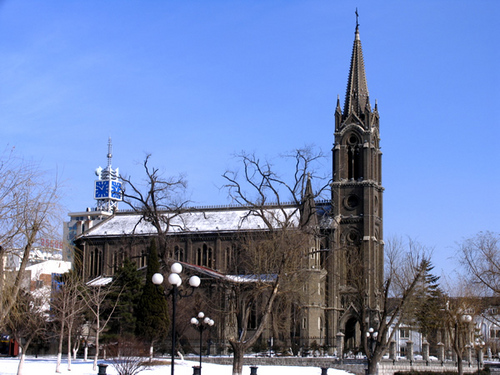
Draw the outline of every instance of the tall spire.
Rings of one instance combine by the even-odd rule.
[[[300,226],[303,227],[307,226],[314,227],[318,226],[318,221],[316,212],[313,189],[312,190],[311,176],[309,172],[307,176],[306,188],[304,194],[302,198],[301,207]]]
[[[358,115],[362,112],[369,103],[369,96],[365,72],[361,43],[359,33],[358,13],[356,8],[356,22],[355,37],[352,54],[347,87],[343,114],[344,118],[353,112]]]

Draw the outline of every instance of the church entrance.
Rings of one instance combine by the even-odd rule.
[[[349,319],[346,323],[345,328],[344,345],[344,349],[346,354],[351,354],[355,355],[359,351],[360,343],[360,326],[357,320],[354,317]]]

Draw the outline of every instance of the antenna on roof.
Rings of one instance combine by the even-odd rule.
[[[109,137],[108,140],[108,152],[107,156],[108,162],[108,170],[111,166],[112,152],[112,144],[111,137]]]

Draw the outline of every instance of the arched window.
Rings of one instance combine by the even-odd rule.
[[[226,270],[229,270],[231,266],[231,259],[232,257],[231,252],[232,252],[230,247],[226,247],[225,252],[225,266]]]
[[[139,261],[139,267],[142,268],[147,266],[147,252],[146,250],[142,250]]]
[[[185,257],[184,248],[176,245],[174,248],[174,259],[178,260],[179,261],[186,261]]]
[[[90,275],[93,276],[99,276],[101,272],[101,255],[100,251],[96,248],[91,252],[90,257]]]
[[[209,246],[206,244],[203,245],[202,259],[202,263],[201,265],[208,267],[212,267],[213,265],[213,251],[211,247],[207,247]]]
[[[113,274],[118,271],[119,268],[123,267],[125,259],[125,253],[123,248],[121,248],[113,254],[113,265],[112,270]]]
[[[196,260],[196,264],[200,266],[202,265],[202,249],[200,248],[197,249]]]
[[[362,163],[361,142],[358,136],[354,133],[350,133],[346,138],[347,154],[347,158],[348,166],[347,164],[348,174],[348,178],[351,179],[357,180],[363,176],[362,169]]]
[[[198,265],[212,268],[214,264],[213,253],[213,249],[206,244],[203,244],[202,248],[198,248],[197,251],[197,255],[196,264]]]

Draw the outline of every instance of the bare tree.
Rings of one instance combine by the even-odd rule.
[[[463,362],[466,351],[471,349],[474,344],[475,338],[474,319],[481,311],[481,299],[474,295],[475,291],[471,290],[467,284],[460,281],[452,286],[454,297],[447,296],[444,308],[440,320],[444,325],[448,340],[445,340],[456,356],[457,368],[458,375],[463,375]]]
[[[24,160],[16,156],[14,152],[10,150],[3,153],[0,157],[0,245],[1,249],[0,254],[4,256],[9,253],[14,253],[20,257],[19,270],[14,272],[11,285],[7,286],[3,262],[0,262],[0,326],[15,304],[21,288],[21,284],[30,255],[37,241],[43,237],[51,238],[54,233],[58,233],[57,227],[60,223],[61,213],[59,203],[59,185],[57,179],[51,180],[48,173],[41,170],[38,164]]]
[[[228,339],[234,352],[233,365],[233,375],[242,375],[243,355],[259,338],[266,328],[277,299],[283,293],[289,291],[288,286],[304,271],[304,261],[314,238],[314,230],[316,214],[314,207],[314,199],[323,191],[324,187],[313,193],[310,179],[314,173],[313,166],[323,156],[319,153],[314,153],[311,148],[298,149],[292,154],[286,156],[293,161],[292,177],[287,181],[276,173],[272,164],[266,161],[260,161],[254,154],[239,154],[243,169],[241,178],[237,172],[227,171],[223,176],[227,182],[225,186],[232,200],[248,208],[248,213],[245,219],[249,220],[257,218],[263,229],[261,233],[254,235],[242,234],[239,239],[240,253],[235,255],[239,274],[244,273],[245,277],[238,277],[230,281],[226,287],[233,302],[231,313],[234,317],[236,327]],[[248,330],[251,314],[257,314],[255,330]]]
[[[473,237],[464,240],[459,246],[460,252],[462,256],[460,258],[471,279],[472,283],[479,286],[482,290],[484,295],[500,296],[500,233],[487,232],[480,232]]]
[[[11,308],[9,314],[5,320],[6,326],[20,346],[22,350],[18,368],[17,375],[23,375],[23,367],[27,350],[34,339],[42,337],[46,334],[47,326],[47,317],[43,309],[44,302],[42,297],[34,297],[32,294],[21,291],[15,303]]]
[[[84,286],[78,274],[74,272],[70,272],[59,277],[59,287],[53,295],[51,302],[51,307],[54,319],[59,325],[58,352],[56,366],[56,372],[60,374],[60,370],[63,348],[63,339],[67,338],[67,357],[68,371],[71,370],[72,346],[72,336],[74,329],[75,323],[77,323],[84,309],[84,305],[80,295],[80,289]]]
[[[145,179],[141,182],[133,181],[131,177],[122,177],[124,183],[124,202],[130,206],[133,210],[141,215],[141,219],[138,221],[137,225],[144,221],[152,225],[157,232],[159,240],[159,252],[161,257],[167,256],[166,251],[167,234],[170,228],[170,224],[172,219],[180,214],[187,204],[188,200],[184,200],[184,196],[187,183],[183,176],[171,177],[164,177],[162,172],[158,169],[149,165],[151,155],[147,154],[143,164],[145,175]]]
[[[426,274],[431,267],[430,258],[430,253],[427,249],[411,239],[407,243],[396,237],[386,242],[385,252],[386,262],[385,278],[376,289],[379,299],[378,305],[375,309],[367,304],[366,294],[367,286],[365,277],[354,277],[350,286],[353,290],[353,303],[357,314],[356,318],[360,325],[364,351],[368,362],[368,374],[377,374],[378,364],[389,347],[390,343],[399,327],[413,312],[417,289]],[[367,271],[362,260],[351,262],[352,272],[356,275],[365,275]],[[372,332],[377,332],[376,336],[371,335]]]
[[[500,233],[487,231],[481,232],[470,238],[463,240],[459,245],[460,260],[465,269],[468,276],[468,288],[474,287],[474,294],[478,296],[489,297],[482,299],[483,305],[481,311],[482,317],[496,326],[500,325],[500,320],[499,315],[495,312],[498,306],[500,295]]]
[[[95,353],[93,365],[93,370],[97,371],[97,362],[100,351],[100,344],[99,342],[100,336],[105,329],[110,320],[119,301],[119,296],[110,308],[106,310],[108,312],[107,316],[103,316],[104,309],[104,305],[107,300],[107,296],[112,292],[113,285],[101,283],[102,279],[96,281],[91,285],[87,284],[81,291],[81,295],[89,311],[94,319],[95,337]]]

